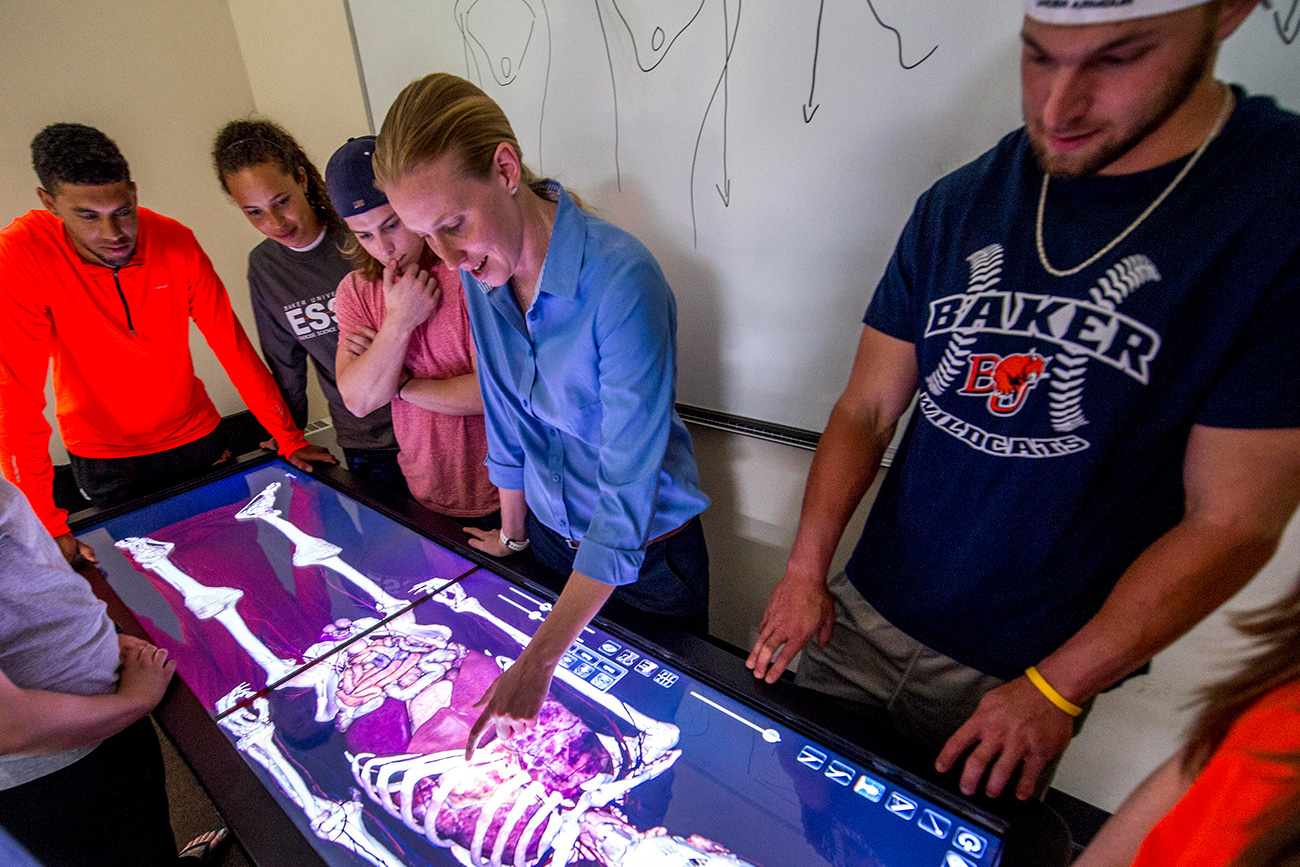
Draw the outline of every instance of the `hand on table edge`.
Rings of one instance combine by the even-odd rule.
[[[85,563],[98,564],[98,558],[92,547],[77,538],[70,530],[69,531],[63,534],[53,537],[56,544],[67,563],[76,571]]]
[[[1015,792],[1017,799],[1026,800],[1033,796],[1038,779],[1050,763],[1066,749],[1073,734],[1075,718],[1054,704],[1024,675],[987,692],[972,715],[947,741],[936,760],[935,769],[946,774],[967,753],[960,779],[960,789],[967,797],[975,794],[986,771],[989,776],[984,792],[991,798],[998,798],[1018,769],[1020,773]]]
[[[501,534],[499,530],[487,530],[469,526],[462,527],[465,534],[470,537],[467,543],[471,547],[497,559],[504,558],[516,552],[507,547],[501,540]]]
[[[470,527],[463,527],[464,532],[471,537],[466,544],[497,559],[516,553],[500,540],[503,533],[512,540],[526,541],[526,521],[528,510],[523,489],[498,488],[501,521],[502,525],[500,530],[486,530]]]
[[[824,579],[807,579],[788,571],[773,590],[766,606],[759,630],[759,636],[745,663],[755,677],[771,684],[776,682],[809,639],[815,636],[819,646],[824,647],[832,637],[834,622],[834,603]]]
[[[326,448],[309,443],[286,456],[284,459],[300,470],[309,473],[313,471],[312,463],[321,463],[333,465],[338,465],[338,460]]]

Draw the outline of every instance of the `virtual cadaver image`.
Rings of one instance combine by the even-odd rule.
[[[752,863],[708,838],[659,825],[674,765],[680,756],[678,726],[649,716],[561,667],[535,725],[507,741],[493,738],[465,761],[467,733],[480,711],[473,706],[530,637],[483,604],[478,595],[495,597],[506,582],[486,572],[381,582],[349,563],[348,546],[324,538],[332,523],[303,528],[284,502],[297,494],[275,480],[254,495],[223,510],[224,519],[254,530],[263,543],[243,549],[256,566],[227,562],[198,576],[186,562],[187,520],[144,535],[116,539],[116,548],[168,599],[184,643],[142,617],[151,636],[177,648],[178,671],[329,864],[418,865],[747,865]],[[264,586],[271,595],[283,593],[285,580],[248,581],[247,570],[266,566],[267,537],[292,547],[293,594],[318,600],[313,637],[303,623],[280,625],[276,607],[257,600]],[[222,652],[194,646],[205,641]]]

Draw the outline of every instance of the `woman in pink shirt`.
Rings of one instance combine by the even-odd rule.
[[[460,519],[482,518],[498,511],[500,500],[484,465],[487,447],[472,339],[461,282],[396,215],[382,192],[374,188],[371,160],[374,136],[351,139],[330,158],[325,180],[332,204],[354,234],[348,253],[359,268],[343,278],[337,290],[335,309],[340,335],[336,364],[337,385],[348,410],[359,417],[391,402],[394,429],[400,450],[398,461],[413,496],[429,509]]]

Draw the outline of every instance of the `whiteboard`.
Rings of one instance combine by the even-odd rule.
[[[867,304],[917,196],[941,176],[979,155],[1021,122],[1018,69],[1021,4],[1009,0],[380,0],[348,0],[367,97],[376,125],[408,81],[437,70],[473,79],[504,107],[531,167],[580,193],[596,212],[639,237],[660,261],[678,300],[679,402],[820,432],[845,383]],[[1221,76],[1300,108],[1300,0],[1274,0],[1257,10],[1223,49]]]

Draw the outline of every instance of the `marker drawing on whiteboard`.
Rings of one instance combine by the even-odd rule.
[[[1283,0],[1263,0],[1264,7],[1273,11],[1273,17],[1274,25],[1279,36],[1285,44],[1292,45],[1300,34],[1300,0],[1290,0],[1289,4]],[[1282,7],[1289,7],[1284,15]]]
[[[825,0],[820,0],[815,35],[810,90],[808,100],[802,107],[803,120],[806,124],[811,122],[820,105],[815,100],[817,69],[820,53],[820,41],[825,4]],[[903,70],[912,70],[930,58],[938,48],[937,44],[918,60],[909,64],[904,58],[903,37],[900,31],[883,20],[877,10],[873,0],[867,0],[867,5],[873,17],[879,26],[893,34],[898,45],[898,61]]]
[[[544,0],[456,0],[454,7],[455,20],[461,36],[468,78],[473,79],[481,87],[485,86],[484,66],[495,85],[506,87],[515,84],[522,72],[530,53],[545,52],[545,58],[538,115],[536,163],[539,174],[543,171],[542,137],[545,120],[545,108],[551,68],[551,35],[549,13]],[[537,65],[529,62],[530,71]]]
[[[617,88],[614,65],[608,34],[605,28],[604,20],[600,10],[600,0],[594,0],[599,24],[605,48],[607,63],[609,67],[613,106],[614,122],[614,154],[616,185],[618,191],[622,193],[621,178],[621,168],[619,158],[619,133]]]
[[[636,70],[645,74],[655,71],[681,36],[699,20],[710,0],[594,0],[609,68],[614,110],[614,156],[617,187],[621,192],[620,123],[617,87],[618,70],[615,64],[613,46],[615,39],[629,42]],[[727,160],[729,64],[735,43],[742,0],[715,0],[722,13],[724,48],[722,66],[701,120],[693,151],[690,178],[690,203],[694,244],[698,243],[695,182],[705,132],[711,117],[720,114],[721,139],[720,158],[721,178],[713,185],[725,208],[730,205],[731,191]]]
[[[816,86],[816,79],[817,65],[820,49],[820,39],[825,0],[820,0],[815,34],[811,81],[809,96],[807,103],[802,107],[804,123],[809,123],[819,107],[819,103],[814,103],[814,97]]]
[[[686,21],[681,21],[682,16],[677,16],[677,22],[670,23],[668,19],[672,10],[665,14],[664,7],[683,6],[683,1],[648,3],[644,0],[610,0],[615,12],[632,38],[632,47],[637,66],[643,72],[653,71],[662,61],[677,40],[698,18],[707,0],[685,0],[686,12],[690,14]],[[660,13],[654,22],[647,22],[636,13],[642,15],[661,3],[661,7],[654,10]],[[629,22],[625,9],[632,9],[635,22]],[[664,23],[674,32],[670,38],[664,28]],[[697,3],[694,12],[689,12],[690,3]],[[643,38],[648,29],[649,38]]]
[[[713,185],[722,200],[724,207],[730,207],[730,182],[727,166],[727,121],[729,66],[732,52],[734,48],[739,17],[743,0],[735,0],[736,12],[734,21],[728,16],[727,0],[722,0],[726,49],[722,71],[711,95],[699,128],[693,153],[690,177],[690,194],[693,236],[693,246],[698,246],[698,233],[695,209],[695,181],[696,169],[699,159],[701,143],[707,123],[720,89],[722,93],[722,137],[721,160],[723,185]]]
[[[903,55],[903,37],[901,32],[896,28],[884,22],[877,11],[873,0],[867,0],[867,5],[876,21],[881,27],[893,33],[898,44],[898,60],[901,67],[905,70],[911,70],[923,63],[937,50],[938,44],[934,45],[923,57],[911,64],[906,62]]]

